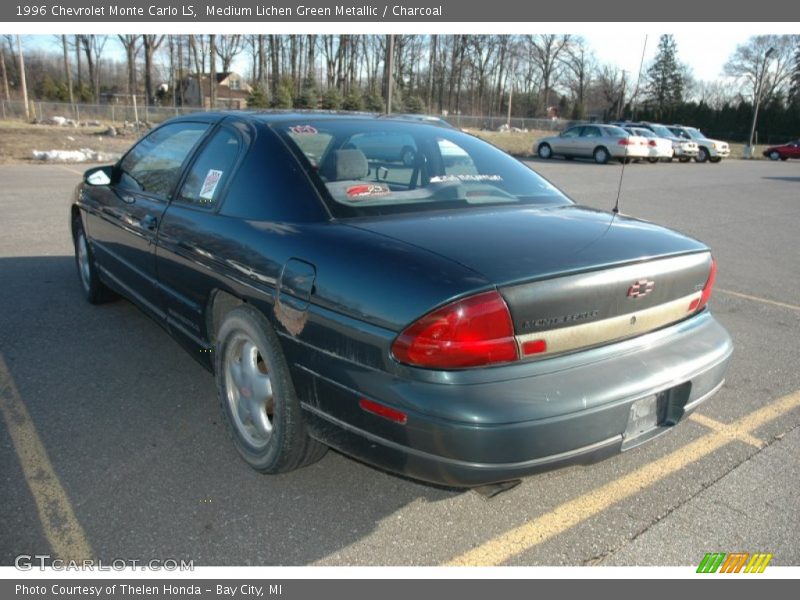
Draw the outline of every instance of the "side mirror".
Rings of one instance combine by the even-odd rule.
[[[94,186],[105,186],[111,184],[113,173],[113,166],[101,166],[103,167],[98,167],[87,170],[84,174],[84,181],[87,185]]]

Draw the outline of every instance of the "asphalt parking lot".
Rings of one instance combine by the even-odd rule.
[[[302,471],[274,477],[255,474],[238,458],[219,418],[212,377],[151,321],[125,300],[94,308],[81,299],[66,219],[67,198],[83,168],[69,165],[0,165],[0,455],[0,565],[10,565],[18,554],[51,554],[69,558],[194,560],[195,565],[429,565],[452,564],[563,565],[697,565],[706,552],[771,552],[773,565],[800,565],[800,428],[800,163],[725,161],[720,164],[636,164],[626,166],[620,202],[622,212],[670,226],[710,243],[720,267],[711,308],[731,333],[737,346],[725,387],[687,422],[653,443],[589,467],[572,467],[525,479],[519,486],[490,500],[478,494],[428,486],[380,472],[334,452]],[[610,210],[617,196],[621,166],[555,160],[530,163],[580,203]]]

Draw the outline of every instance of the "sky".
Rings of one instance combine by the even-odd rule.
[[[723,77],[722,72],[723,66],[739,44],[745,42],[749,36],[737,32],[730,34],[716,31],[712,37],[695,33],[673,33],[677,45],[678,57],[681,62],[689,64],[696,80],[712,81]],[[628,72],[633,79],[638,72],[645,40],[645,32],[637,33],[612,32],[608,33],[591,33],[583,36],[594,51],[599,63],[615,64]],[[660,33],[648,31],[647,36],[643,72],[646,72],[647,64],[655,58]]]

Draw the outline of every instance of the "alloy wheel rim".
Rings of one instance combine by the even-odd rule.
[[[84,288],[88,291],[90,287],[90,279],[91,275],[88,250],[85,236],[81,232],[79,235],[77,248],[78,254],[78,262],[80,278]]]
[[[268,444],[272,436],[273,428],[272,416],[274,408],[274,398],[271,378],[268,368],[256,343],[244,333],[237,333],[228,345],[224,358],[226,397],[234,426],[248,444],[257,449],[262,449]]]

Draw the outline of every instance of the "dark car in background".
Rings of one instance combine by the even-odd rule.
[[[229,433],[242,458],[259,472],[286,472],[319,459],[329,446],[390,471],[433,482],[466,487],[510,480],[559,465],[590,462],[635,447],[669,430],[722,386],[732,349],[730,337],[707,309],[717,268],[707,245],[666,228],[625,216],[578,206],[527,166],[479,139],[449,128],[384,118],[285,113],[206,113],[175,118],[152,130],[114,165],[90,169],[75,191],[68,213],[80,283],[86,299],[95,304],[121,293],[154,319],[215,376],[218,398]],[[415,154],[409,164],[396,158],[406,144]]]
[[[785,161],[790,158],[800,159],[800,140],[796,140],[785,144],[769,147],[763,151],[763,156],[767,157],[774,161],[779,160]]]

